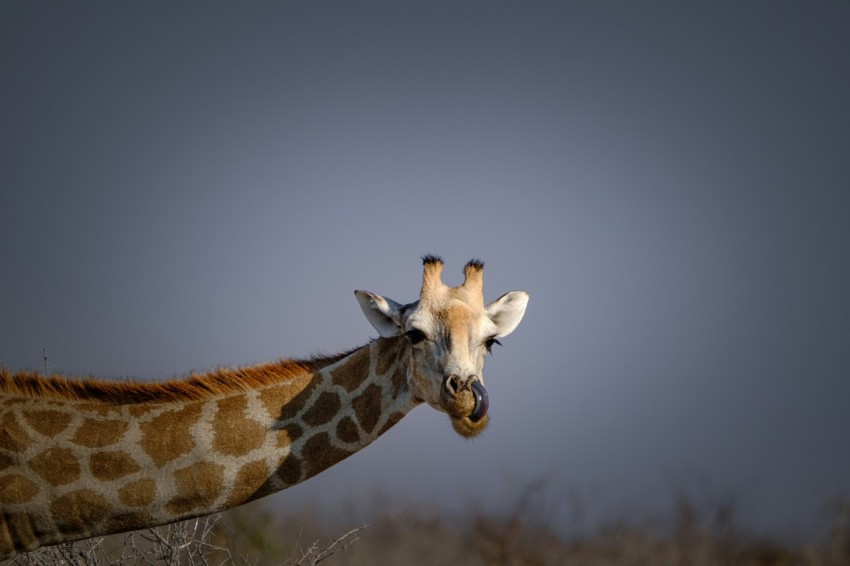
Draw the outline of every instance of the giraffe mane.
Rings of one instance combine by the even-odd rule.
[[[34,398],[48,398],[60,400],[101,402],[105,404],[160,403],[200,400],[236,392],[244,392],[308,373],[314,373],[345,358],[359,348],[333,355],[317,356],[307,359],[285,359],[258,365],[233,368],[219,368],[200,374],[193,373],[183,378],[177,378],[161,381],[143,381],[135,379],[118,380],[98,378],[90,376],[76,377],[57,375],[47,377],[31,371],[12,372],[5,368],[0,368],[0,395]]]

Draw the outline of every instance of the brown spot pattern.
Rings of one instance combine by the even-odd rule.
[[[394,399],[398,398],[399,394],[407,387],[407,382],[404,370],[400,365],[393,374],[391,380],[392,386],[391,395]]]
[[[153,519],[148,513],[142,512],[130,512],[110,517],[105,523],[104,528],[108,533],[118,533],[127,531],[137,529],[139,525],[150,524]]]
[[[340,449],[331,444],[329,435],[326,433],[320,433],[308,439],[305,443],[302,450],[302,455],[308,467],[306,477],[311,477],[337,463],[348,456],[352,453],[346,450]]]
[[[67,413],[55,410],[34,410],[22,412],[27,424],[35,431],[44,436],[53,437],[67,428],[71,420],[71,415]]]
[[[124,421],[112,419],[108,420],[92,419],[87,418],[79,427],[76,431],[72,440],[75,444],[91,448],[95,448],[108,446],[117,443],[128,427],[128,423]]]
[[[118,490],[118,496],[120,501],[126,505],[132,507],[141,507],[149,505],[153,502],[156,494],[156,482],[151,479],[143,479],[129,483]]]
[[[121,451],[110,451],[92,454],[89,464],[90,470],[93,476],[98,479],[104,481],[110,481],[130,474],[139,471],[140,467],[130,455]]]
[[[343,387],[350,392],[356,389],[369,374],[370,364],[370,347],[365,347],[352,354],[344,364],[331,372],[331,375],[334,385],[338,385]]]
[[[148,413],[161,407],[161,404],[151,403],[136,403],[138,404],[129,405],[127,409],[128,413],[131,417],[136,418],[140,417]]]
[[[316,401],[310,409],[306,411],[302,418],[305,423],[311,426],[318,426],[330,422],[339,412],[341,404],[338,394],[326,391],[321,393]]]
[[[376,375],[383,375],[397,362],[400,349],[398,348],[399,338],[382,338],[377,340],[376,345]]]
[[[350,417],[346,416],[338,422],[336,429],[336,435],[341,441],[349,443],[354,443],[359,441],[359,433],[357,425]]]
[[[8,456],[4,454],[0,453],[0,472],[12,466],[15,462],[12,457]]]
[[[36,484],[25,477],[20,475],[9,475],[0,477],[0,504],[18,504],[25,503],[33,498],[40,491]]]
[[[101,417],[120,416],[120,411],[115,405],[98,403],[85,403],[77,405],[76,409],[82,412],[87,412],[92,413]]]
[[[268,479],[269,475],[268,467],[264,460],[257,460],[246,464],[241,467],[238,472],[235,479],[234,486],[226,502],[225,506],[229,508],[257,498],[268,493],[260,491]]]
[[[319,380],[312,374],[305,374],[262,390],[259,397],[271,419],[276,420],[285,420],[296,416],[310,397]]]
[[[296,424],[291,424],[277,431],[277,442],[276,444],[277,448],[285,448],[291,445],[292,442],[303,433],[301,427]]]
[[[391,415],[386,422],[379,431],[379,435],[383,434],[392,427],[396,424],[404,417],[404,413],[396,412]]]
[[[277,471],[278,476],[286,486],[291,486],[301,481],[302,466],[299,458],[294,454],[289,454],[281,463]]]
[[[104,497],[91,490],[84,489],[72,492],[58,498],[51,503],[51,508],[58,530],[64,534],[75,535],[90,532],[93,526],[100,521],[110,508],[110,506]]]
[[[142,433],[141,447],[151,458],[159,468],[177,457],[190,451],[195,444],[189,431],[201,413],[201,402],[193,402],[180,409],[163,413],[152,420],[139,425]]]
[[[175,483],[177,490],[177,495],[166,504],[166,511],[175,515],[180,515],[199,508],[208,508],[220,494],[223,482],[223,466],[208,462],[199,462],[174,472]]]
[[[213,448],[220,453],[237,456],[243,455],[262,446],[265,438],[266,431],[264,426],[258,422],[247,417],[247,398],[244,394],[239,396],[224,398],[218,401],[218,409],[213,421]]]
[[[77,459],[69,449],[60,447],[54,447],[32,458],[27,465],[40,476],[53,485],[64,485],[74,481],[80,476],[80,468]]]
[[[23,452],[32,442],[31,438],[15,420],[15,413],[11,411],[7,411],[0,419],[0,448],[15,452]]]
[[[6,554],[15,549],[22,551],[28,550],[36,547],[38,543],[31,521],[28,515],[24,513],[5,515],[7,535],[0,528],[0,555]]]
[[[380,418],[381,411],[380,404],[382,395],[381,388],[375,384],[371,384],[365,389],[363,393],[351,402],[358,420],[361,426],[366,433],[371,433]]]

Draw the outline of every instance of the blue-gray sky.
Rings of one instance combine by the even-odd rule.
[[[664,512],[675,488],[698,485],[735,498],[744,521],[760,529],[810,529],[833,497],[850,495],[850,18],[848,2],[754,2],[665,2],[189,3],[2,3],[0,22],[0,359],[7,368],[39,368],[44,345],[56,372],[159,378],[201,369],[347,349],[374,337],[351,292],[358,287],[410,302],[418,293],[421,254],[442,254],[447,282],[457,284],[466,259],[483,258],[487,298],[518,287],[533,295],[525,320],[486,365],[492,422],[484,437],[467,442],[455,435],[445,417],[421,406],[377,443],[317,478],[268,500],[277,508],[317,500],[333,505],[352,494],[384,493],[450,505],[469,497],[489,502],[511,501],[524,481],[547,476],[557,497],[578,493],[595,517]]]

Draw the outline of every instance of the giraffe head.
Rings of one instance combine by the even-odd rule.
[[[463,436],[470,437],[480,433],[488,422],[488,396],[483,384],[484,358],[498,339],[511,333],[518,325],[524,314],[529,296],[525,291],[512,291],[485,305],[482,288],[483,263],[476,260],[469,261],[464,268],[464,282],[456,287],[448,287],[441,281],[442,259],[427,255],[423,258],[424,272],[419,301],[404,305],[367,291],[354,291],[359,303],[368,320],[383,338],[405,335],[409,341],[407,364],[407,381],[416,399],[448,414],[456,431]]]

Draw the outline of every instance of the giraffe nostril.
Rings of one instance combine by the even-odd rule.
[[[460,389],[460,377],[454,374],[449,374],[444,381],[444,385],[447,390],[453,395],[457,395]]]

